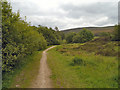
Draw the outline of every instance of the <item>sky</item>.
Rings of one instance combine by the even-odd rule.
[[[120,0],[8,0],[8,2],[10,2],[12,6],[13,12],[17,12],[19,9],[22,19],[25,19],[25,15],[27,18],[27,22],[31,22],[31,25],[36,25],[34,26],[40,25],[54,28],[56,26],[60,29],[58,30],[63,30],[72,28],[85,27],[94,27],[110,26],[114,25],[118,23],[118,1]]]

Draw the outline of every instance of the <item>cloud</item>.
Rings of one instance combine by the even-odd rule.
[[[17,10],[20,10],[20,13],[23,19],[25,15],[26,17],[27,15],[27,20],[29,23],[30,21],[32,25],[42,25],[54,28],[56,26],[58,26],[60,30],[71,28],[81,27],[90,26],[99,26],[112,25],[117,24],[118,20],[117,18],[118,16],[118,0],[107,0],[104,2],[102,2],[106,0],[19,0],[9,0],[7,1],[11,2],[13,9],[14,12],[17,12]]]
[[[94,19],[101,18],[105,17],[105,16],[109,18],[110,19],[112,20],[110,21],[114,21],[114,24],[116,20],[117,22],[118,12],[117,7],[117,3],[109,2],[95,2],[97,3],[93,3],[88,5],[84,5],[76,6],[71,4],[63,5],[61,6],[63,10],[65,10],[69,12],[67,16],[67,17],[72,18],[78,18],[85,17],[87,20],[91,20],[91,17],[94,21]],[[89,19],[88,18],[89,16]]]

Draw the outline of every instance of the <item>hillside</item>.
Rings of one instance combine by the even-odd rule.
[[[85,28],[92,31],[95,35],[97,35],[102,32],[112,32],[114,30],[114,26],[109,26],[105,27],[83,27]],[[84,28],[71,28],[73,29],[62,30],[62,32],[66,33],[71,32],[78,32]]]
[[[48,64],[51,70],[52,70],[52,74],[51,77],[55,86],[55,88],[114,88],[118,87],[118,81],[117,77],[118,73],[117,69],[118,69],[118,63],[117,55],[119,46],[118,42],[114,41],[110,41],[105,38],[103,38],[99,37],[101,38],[96,38],[91,41],[85,43],[67,44],[60,45],[53,49],[49,51],[48,52]]]

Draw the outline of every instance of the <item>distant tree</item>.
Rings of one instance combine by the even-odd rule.
[[[77,34],[73,37],[73,43],[82,43],[92,40],[94,36],[92,32],[84,28],[83,30],[82,30]]]
[[[49,29],[52,30],[53,30],[51,26]]]
[[[115,28],[113,34],[113,40],[118,41],[120,41],[120,25],[115,25]]]
[[[112,39],[112,34],[108,32],[101,32],[99,35],[99,36],[107,39],[110,40]]]
[[[55,30],[58,31],[59,31],[58,27],[55,27]]]
[[[63,31],[62,33],[60,30],[59,35],[60,35],[62,40],[65,39],[65,35]]]
[[[49,29],[46,27],[41,26],[39,27],[38,28],[38,32],[43,34],[43,35],[45,38],[47,42],[47,45],[56,45],[60,44],[60,39],[61,39],[59,34],[51,28]]]
[[[78,34],[76,34],[73,38],[72,42],[75,43],[79,43],[84,42],[84,41],[83,37]]]
[[[67,43],[72,43],[73,41],[73,37],[77,34],[75,32],[71,32],[66,35],[66,39]]]

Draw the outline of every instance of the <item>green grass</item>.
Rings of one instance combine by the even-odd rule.
[[[58,88],[114,88],[118,87],[118,62],[117,57],[111,57],[99,55],[95,55],[95,53],[93,52],[90,53],[85,51],[85,50],[76,49],[77,47],[81,45],[82,44],[70,44],[66,45],[58,46],[57,47],[48,51],[48,64],[51,70],[52,70],[52,74],[51,77],[53,81],[55,87]],[[74,57],[77,57],[82,59],[85,63],[85,65],[72,65]]]
[[[40,63],[40,60],[42,55],[42,51],[39,51],[35,52],[35,53],[24,58],[22,58],[22,62],[18,64],[20,65],[16,66],[16,69],[14,69],[14,72],[7,73],[3,74],[3,88],[16,88],[16,84],[18,88],[28,88],[35,79],[37,74],[38,74],[39,67]]]

